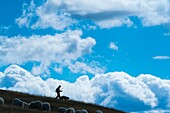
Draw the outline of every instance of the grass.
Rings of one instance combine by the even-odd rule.
[[[43,102],[49,102],[51,106],[51,111],[47,112],[50,113],[58,113],[57,110],[58,107],[65,107],[67,108],[72,107],[76,109],[85,109],[90,113],[95,113],[96,110],[100,110],[104,112],[105,113],[125,113],[123,112],[115,109],[107,108],[105,107],[92,104],[81,102],[76,101],[72,100],[61,100],[48,97],[44,97],[40,96],[31,95],[23,93],[10,91],[4,90],[0,90],[0,97],[4,98],[5,102],[5,104],[4,106],[0,106],[0,113],[45,113],[45,111],[38,110],[26,109],[22,109],[18,107],[15,107],[11,106],[12,102],[14,98],[18,98],[28,103],[35,100],[39,100]]]

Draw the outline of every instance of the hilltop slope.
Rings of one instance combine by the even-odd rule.
[[[0,106],[0,113],[39,113],[44,111],[31,110],[27,110],[18,108],[11,107],[12,102],[14,98],[19,98],[24,101],[29,103],[30,102],[34,100],[39,100],[43,102],[48,102],[52,105],[51,106],[52,111],[48,113],[57,113],[56,110],[57,108],[62,106],[63,107],[72,107],[76,109],[85,109],[90,113],[95,113],[96,110],[100,110],[104,112],[105,113],[125,113],[117,110],[104,107],[92,104],[89,104],[81,102],[70,100],[67,101],[63,100],[57,100],[53,98],[47,97],[38,96],[32,95],[16,92],[8,91],[4,90],[0,90],[0,97],[3,97],[5,101],[5,106]]]

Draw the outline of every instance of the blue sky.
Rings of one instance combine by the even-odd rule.
[[[169,80],[170,70],[169,72],[170,60],[170,54],[169,50],[170,38],[170,4],[169,0],[153,0],[148,2],[147,0],[135,0],[137,1],[129,0],[125,1],[121,0],[107,0],[105,1],[101,0],[97,1],[83,0],[82,1],[76,0],[45,0],[40,2],[35,0],[28,0],[16,1],[4,0],[0,2],[0,67],[0,71],[5,74],[5,70],[7,70],[10,65],[17,65],[31,73],[35,77],[39,76],[43,80],[53,79],[66,81],[70,83],[75,83],[80,78],[85,75],[89,76],[89,80],[95,79],[97,75],[104,75],[109,76],[109,73],[114,73],[110,75],[115,75],[116,72],[123,72],[132,77],[140,78],[139,75],[148,75],[148,79],[151,75],[162,80]],[[104,101],[96,104],[100,104],[111,107],[109,105],[105,105]],[[118,105],[117,109],[122,109]],[[125,110],[130,110],[130,108]]]

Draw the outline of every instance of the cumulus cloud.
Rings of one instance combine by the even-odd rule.
[[[169,0],[150,0],[152,1],[144,0],[125,0],[127,1],[121,0],[99,0],[95,1],[87,0],[54,0],[47,0],[45,3],[38,7],[36,7],[35,12],[38,19],[37,20],[32,26],[34,28],[46,28],[50,27],[54,29],[61,30],[62,30],[72,25],[77,23],[77,20],[90,20],[100,27],[103,28],[109,28],[123,26],[121,25],[134,26],[132,25],[134,24],[130,17],[137,17],[141,22],[144,26],[152,26],[170,23],[170,13],[169,15],[170,10],[169,6],[170,4]],[[23,17],[27,18],[28,16],[27,15],[23,16]]]
[[[35,62],[35,64],[32,70],[32,74],[39,75],[44,73],[49,75],[49,73],[48,68],[51,67],[57,71],[56,72],[62,71],[62,67],[68,67],[73,64],[79,59],[83,57],[83,56],[91,53],[93,47],[96,43],[95,39],[91,37],[81,38],[82,34],[82,30],[76,30],[74,31],[67,31],[63,33],[59,34],[51,35],[43,35],[45,36],[34,35],[27,38],[27,37],[18,36],[9,38],[8,37],[0,36],[0,64],[2,65],[15,64],[22,64],[30,62]],[[86,72],[94,72],[95,69],[90,69],[90,67],[89,66],[87,70],[86,68]],[[57,70],[56,66],[60,68],[57,68],[61,70]]]
[[[111,42],[109,46],[109,48],[114,50],[118,50],[118,46],[113,42]]]
[[[16,65],[10,65],[5,71],[0,73],[0,88],[5,89],[23,92],[33,94],[54,97],[56,96],[55,92],[55,88],[61,83],[63,89],[62,95],[68,95],[71,99],[91,103],[93,103],[129,112],[137,112],[152,111],[167,111],[170,107],[169,94],[170,96],[170,80],[164,80],[156,77],[152,75],[140,75],[137,77],[133,77],[128,74],[124,72],[112,72],[104,74],[97,74],[91,79],[86,75],[80,76],[75,82],[71,83],[63,80],[59,80],[51,78],[44,80],[37,76],[34,76],[27,71],[20,67]]]
[[[158,103],[157,107],[162,108],[169,108],[170,106],[170,89],[169,91],[170,87],[170,81],[163,80],[152,75],[145,74],[145,75],[143,74],[141,75],[139,75],[138,78],[140,80],[146,84],[155,95],[158,100],[159,103]]]
[[[156,98],[154,93],[149,89],[147,85],[133,77],[123,72],[114,72],[112,73],[102,74],[95,76],[92,80],[92,84],[100,89],[100,90],[96,95],[95,93],[96,100],[100,103],[105,106],[112,107],[114,107],[118,109],[123,109],[126,111],[132,110],[132,108],[135,112],[135,110],[139,110],[151,108],[155,107],[157,104],[157,98]]]
[[[156,56],[152,58],[155,60],[165,60],[170,59],[170,56]]]

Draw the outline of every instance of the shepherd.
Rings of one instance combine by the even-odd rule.
[[[58,99],[62,98],[60,96],[60,92],[62,92],[62,90],[60,90],[61,86],[60,84],[56,89],[57,90],[55,90],[57,94],[56,99],[60,98]]]

